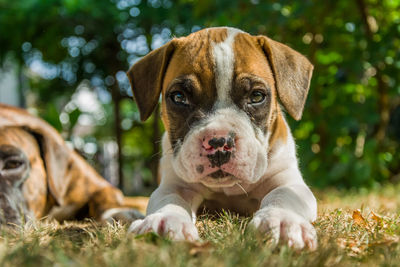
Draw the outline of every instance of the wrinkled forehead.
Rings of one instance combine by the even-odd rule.
[[[0,130],[0,150],[5,150],[3,151],[9,153],[7,152],[24,151],[28,157],[32,156],[36,156],[40,155],[40,152],[37,143],[36,139],[30,134],[23,129],[19,127],[2,127]]]
[[[256,37],[250,35],[237,29],[231,28],[209,28],[192,34],[186,37],[179,38],[165,75],[163,87],[164,94],[169,84],[179,77],[188,76],[197,81],[204,94],[211,96],[216,92],[232,85],[232,81],[240,74],[247,74],[259,77],[269,84],[272,89],[273,85],[273,75],[267,59],[260,46],[258,45]]]

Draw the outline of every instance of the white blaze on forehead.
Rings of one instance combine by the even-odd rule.
[[[227,28],[227,38],[222,42],[212,44],[212,55],[214,60],[215,68],[215,76],[217,92],[217,106],[224,106],[231,102],[229,96],[232,84],[232,80],[234,69],[234,57],[233,46],[234,40],[236,35],[242,31],[232,28]]]

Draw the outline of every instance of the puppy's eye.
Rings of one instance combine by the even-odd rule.
[[[264,101],[266,97],[266,95],[262,92],[258,90],[256,90],[252,92],[250,96],[250,103],[248,104],[259,104],[263,102],[264,102]]]
[[[188,105],[189,103],[186,97],[183,92],[179,91],[176,91],[170,94],[171,101],[172,100],[175,104],[180,105]]]

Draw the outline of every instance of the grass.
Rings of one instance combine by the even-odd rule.
[[[273,247],[267,237],[262,237],[246,230],[247,219],[225,212],[216,217],[206,216],[201,217],[197,225],[204,242],[192,244],[188,243],[175,243],[152,234],[137,236],[127,234],[127,226],[118,224],[99,225],[89,221],[81,223],[69,222],[62,224],[46,221],[27,224],[22,227],[13,229],[2,229],[0,235],[0,266],[152,266],[321,266],[372,266],[376,265],[393,266],[400,266],[400,194],[398,194],[400,187],[388,186],[371,192],[363,191],[352,191],[340,192],[332,190],[316,192],[319,203],[319,218],[315,223],[320,244],[316,251],[295,251],[285,246]]]

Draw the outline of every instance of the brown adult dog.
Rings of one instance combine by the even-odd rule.
[[[62,138],[55,129],[42,120],[31,115],[25,111],[14,107],[0,104],[0,224],[9,223],[18,224],[22,221],[47,216],[60,220],[77,219],[88,217],[98,220],[109,220],[113,218],[131,221],[142,216],[135,208],[143,209],[146,204],[146,200],[141,198],[133,199],[128,199],[124,197],[121,191],[115,188],[105,180],[81,157],[67,146]]]

